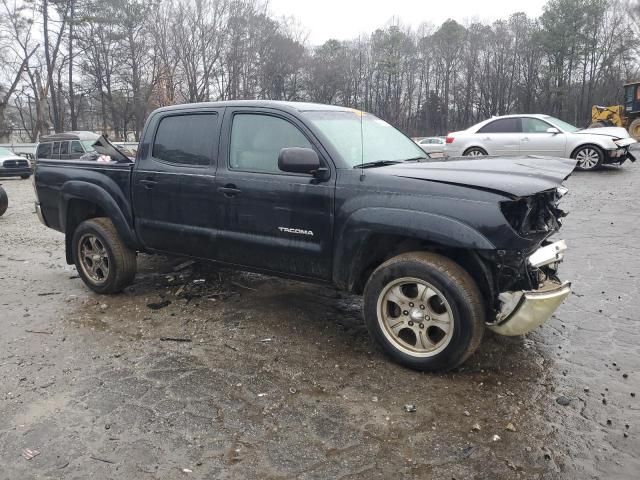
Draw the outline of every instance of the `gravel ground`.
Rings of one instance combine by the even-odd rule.
[[[0,479],[62,478],[67,479],[280,478],[636,478],[640,469],[640,400],[639,257],[634,250],[640,234],[640,171],[636,165],[572,175],[563,208],[570,210],[562,234],[570,246],[561,274],[574,282],[574,293],[548,324],[524,338],[504,338],[487,333],[479,351],[460,369],[450,374],[419,374],[392,363],[372,345],[361,319],[361,300],[328,288],[226,270],[181,259],[140,256],[137,282],[122,294],[106,297],[91,293],[64,260],[63,235],[41,226],[33,212],[33,192],[29,181],[2,180],[11,204],[0,225]],[[416,412],[406,412],[405,404],[414,404]],[[26,449],[38,452],[31,460]]]

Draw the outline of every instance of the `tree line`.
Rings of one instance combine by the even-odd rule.
[[[263,0],[0,0],[0,142],[12,137],[35,142],[40,134],[80,129],[106,132],[114,139],[138,139],[147,115],[156,107],[178,103],[238,99],[265,99],[320,102],[350,106],[374,113],[410,135],[446,134],[491,116],[512,113],[548,113],[583,127],[589,123],[591,104],[620,104],[623,84],[638,76],[636,4],[620,0],[549,0],[538,19],[520,12],[492,23],[471,22],[465,25],[450,19],[438,26],[426,23],[415,30],[393,21],[369,34],[348,41],[330,40],[318,46],[308,45],[303,27],[290,18],[275,18]]]

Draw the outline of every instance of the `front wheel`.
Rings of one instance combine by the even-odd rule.
[[[8,198],[5,190],[1,187],[0,188],[0,216],[2,216],[6,211],[8,207]]]
[[[86,285],[95,292],[103,294],[117,293],[133,282],[136,270],[136,253],[125,245],[120,238],[111,220],[107,218],[95,218],[82,222],[74,232],[72,242],[74,263],[80,276]]]
[[[413,369],[425,371],[448,370],[461,365],[479,346],[484,329],[484,311],[482,298],[476,283],[464,269],[446,257],[428,252],[414,252],[397,256],[384,263],[374,271],[366,285],[364,293],[364,317],[369,332],[386,353],[399,363]]]
[[[577,169],[587,171],[594,170],[600,167],[604,160],[604,153],[599,147],[592,145],[587,145],[577,148],[572,157],[578,161],[577,165]]]
[[[30,174],[24,174],[26,175],[21,175],[20,178],[24,180],[27,179],[31,178],[30,177]]]

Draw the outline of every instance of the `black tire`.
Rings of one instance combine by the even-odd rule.
[[[120,238],[110,218],[101,217],[84,221],[75,230],[72,241],[72,254],[79,275],[87,286],[92,290],[101,294],[107,294],[120,292],[133,281],[136,271],[136,253],[125,245]],[[86,264],[87,260],[81,258],[82,242],[88,241],[92,238],[96,238],[107,261],[107,272],[100,281],[91,277]]]
[[[484,303],[478,286],[469,274],[460,266],[446,257],[428,252],[413,252],[397,256],[380,265],[371,275],[366,285],[364,293],[364,316],[366,325],[371,335],[387,354],[398,363],[413,369],[423,371],[446,371],[461,365],[480,345],[484,329]],[[390,328],[384,326],[386,321],[378,316],[390,306],[385,304],[385,292],[389,292],[389,286],[409,278],[422,280],[444,297],[451,311],[452,332],[445,336],[446,343],[431,353],[411,353],[390,333]],[[418,306],[423,309],[425,301],[416,297],[415,303],[408,304],[413,310],[400,313],[410,326],[414,311],[420,314]],[[422,320],[415,320],[414,329],[417,323],[422,330]],[[425,316],[425,324],[430,320],[429,316]],[[414,336],[417,347],[419,340]],[[430,326],[424,331],[426,336]]]
[[[592,171],[600,168],[604,161],[604,153],[602,149],[595,145],[583,145],[576,149],[570,157],[579,161],[576,166],[577,170],[588,171]],[[581,157],[585,159],[581,161]]]
[[[485,156],[489,154],[483,149],[479,147],[472,147],[470,148],[466,149],[462,156]]]
[[[630,124],[628,128],[628,131],[631,137],[638,141],[640,141],[640,118],[635,118]]]
[[[29,174],[25,174],[27,175],[21,175],[20,178],[24,180],[27,179],[29,179],[31,175]]]
[[[1,187],[0,188],[0,216],[2,216],[6,211],[8,207],[8,197],[5,190]]]

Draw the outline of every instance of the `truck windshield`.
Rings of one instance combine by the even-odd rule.
[[[347,110],[343,111],[313,111],[305,112],[305,116],[325,135],[347,164],[348,167],[354,167],[363,163],[368,164],[379,162],[389,163],[394,162],[399,162],[411,159],[426,159],[427,157],[422,149],[399,131],[384,121],[372,115],[356,110]]]

